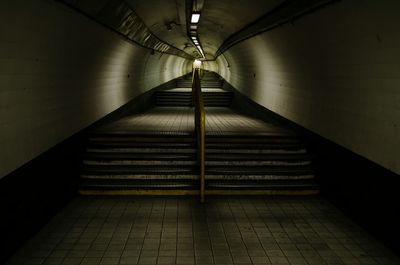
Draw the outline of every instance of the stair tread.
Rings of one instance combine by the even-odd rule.
[[[199,178],[198,174],[135,174],[131,173],[123,174],[91,174],[87,173],[89,174],[82,174],[81,177],[82,178],[89,180],[102,180],[100,181],[107,180],[111,181],[118,180],[167,180],[171,181],[176,180],[198,180]]]
[[[311,180],[315,178],[316,177],[312,174],[308,174],[300,175],[299,174],[293,175],[282,175],[270,174],[254,175],[256,174],[240,175],[237,174],[233,175],[219,175],[207,174],[206,172],[206,180],[232,181],[241,181],[245,180],[252,181],[279,181],[286,180],[284,181]]]
[[[193,166],[197,165],[197,161],[193,160],[159,160],[151,159],[153,160],[146,159],[148,160],[140,159],[142,160],[129,159],[119,160],[111,159],[113,160],[95,159],[85,159],[83,162],[84,165],[93,166],[97,165],[104,166]]]
[[[179,154],[181,153],[175,154],[149,153],[110,153],[86,152],[84,156],[84,159],[95,159],[93,160],[100,159],[126,159],[143,160],[147,160],[151,159],[160,161],[163,160],[192,160],[196,159],[196,155],[194,153],[186,154]]]
[[[130,147],[132,148],[117,147],[111,148],[113,147],[102,148],[88,147],[87,150],[88,152],[105,153],[153,153],[158,152],[156,153],[171,154],[193,154],[197,151],[193,148],[140,148],[136,148]]]
[[[175,180],[171,181],[161,180],[135,180],[127,179],[123,180],[97,180],[96,182],[88,181],[81,183],[80,188],[83,189],[94,189],[98,188],[107,189],[152,189],[161,188],[166,189],[175,188],[194,189],[198,189],[198,181],[192,180]]]
[[[238,161],[236,160],[243,161],[302,161],[310,159],[309,155],[305,153],[293,154],[263,154],[245,153],[247,154],[239,153],[222,153],[224,154],[216,153],[206,153],[205,157],[206,161]]]
[[[206,189],[210,189],[214,188],[221,189],[259,189],[318,189],[318,185],[313,182],[302,182],[304,181],[298,182],[294,181],[289,181],[280,182],[276,181],[264,182],[259,181],[255,182],[226,182],[228,181],[220,182],[210,182],[212,181],[206,183]]]
[[[190,165],[180,166],[176,165],[164,166],[149,166],[141,165],[143,166],[129,165],[83,165],[83,170],[88,171],[95,172],[93,171],[100,172],[147,172],[158,173],[163,174],[161,173],[180,172],[196,172],[196,167]]]
[[[277,172],[286,171],[290,172],[294,171],[298,171],[313,170],[313,168],[312,164],[300,165],[296,165],[289,167],[284,166],[277,164],[270,164],[266,165],[254,166],[255,165],[247,166],[236,165],[222,166],[217,165],[215,166],[209,166],[205,169],[207,170],[214,171],[219,170],[227,172],[233,171],[231,172]]]
[[[171,143],[163,142],[141,142],[131,141],[127,142],[121,141],[99,141],[97,142],[91,142],[87,145],[90,146],[115,146],[132,147],[141,148],[139,147],[154,148],[154,147],[161,148],[192,148],[195,146],[194,143],[183,143],[169,142]]]
[[[128,163],[143,163],[147,164],[154,163],[186,163],[197,160],[195,155],[175,156],[170,155],[166,156],[148,156],[144,157],[139,154],[123,155],[116,156],[104,154],[103,155],[99,154],[93,155],[86,154],[86,156],[84,159],[84,163],[88,164],[109,163],[119,164]],[[210,160],[207,156],[205,162],[206,166],[260,166],[266,165],[279,166],[293,166],[310,165],[311,161],[306,159],[300,160],[286,160],[282,159],[278,160],[263,160],[259,159],[255,160],[251,160],[245,157],[242,159],[227,160],[222,158],[218,159]]]

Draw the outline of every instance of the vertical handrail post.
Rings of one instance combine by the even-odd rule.
[[[204,105],[201,90],[200,77],[199,73],[201,69],[193,67],[192,84],[192,92],[195,108],[195,130],[197,145],[197,159],[199,168],[200,180],[200,198],[201,202],[204,202],[205,192],[205,116]]]

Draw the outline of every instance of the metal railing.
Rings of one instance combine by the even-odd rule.
[[[195,108],[195,131],[197,142],[197,159],[200,171],[200,196],[201,202],[204,202],[205,188],[205,113],[203,99],[201,90],[200,79],[200,68],[193,68],[192,83],[192,92]]]

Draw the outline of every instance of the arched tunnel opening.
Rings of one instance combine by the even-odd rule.
[[[398,31],[400,3],[396,1],[326,0],[253,0],[249,1],[207,0],[102,0],[5,0],[0,2],[0,135],[1,262],[8,264],[234,264],[399,264],[400,242],[398,192],[400,181],[400,92],[399,88],[400,38]],[[191,73],[194,60],[201,60],[201,85],[206,118],[205,147],[206,201],[201,204],[195,196],[199,194],[194,126],[194,114]]]

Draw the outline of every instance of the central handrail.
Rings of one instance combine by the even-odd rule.
[[[200,68],[193,68],[192,83],[192,92],[195,108],[195,132],[197,140],[197,158],[200,171],[200,194],[201,202],[204,202],[205,188],[205,113],[200,81]]]

